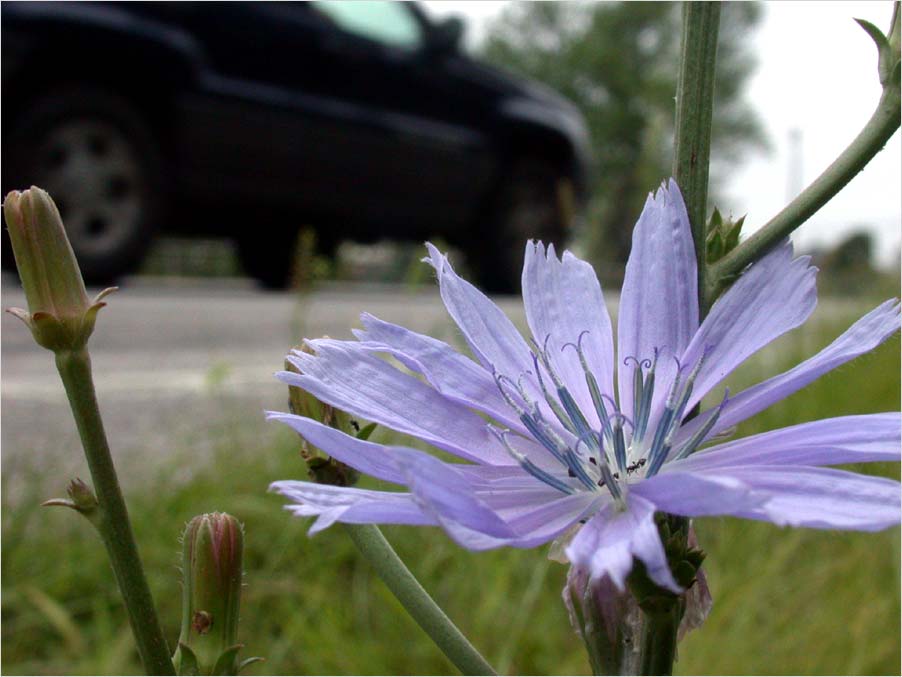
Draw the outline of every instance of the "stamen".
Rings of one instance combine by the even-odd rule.
[[[694,453],[703,442],[717,421],[721,412],[728,400],[729,393],[729,389],[726,388],[722,401],[712,412],[708,419],[696,432],[681,448],[674,457],[673,460],[680,460],[685,458]]]
[[[567,447],[564,453],[567,460],[569,469],[580,482],[588,489],[592,491],[598,491],[596,481],[591,478],[574,450]],[[579,440],[576,445],[576,449],[583,441]]]
[[[569,346],[574,348],[577,352],[581,366],[583,370],[592,401],[599,419],[601,421],[603,433],[607,438],[611,438],[611,432],[608,414],[603,402],[602,396],[595,377],[588,365],[585,356],[581,347],[581,343],[583,336],[589,333],[587,329],[579,334],[577,344],[567,343],[562,346],[561,350]],[[614,409],[616,412],[616,404],[614,404]]]
[[[540,424],[547,426],[541,419],[532,418],[524,413],[520,418],[521,421],[533,437],[555,457],[562,464],[567,465],[565,458],[560,451],[560,447],[553,438],[540,428]]]
[[[576,428],[558,402],[552,397],[547,389],[542,376],[539,361],[539,357],[533,352],[532,355],[538,378],[539,385],[543,395],[547,403],[564,428],[573,434],[579,436]],[[547,361],[543,361],[546,365],[547,369]]]
[[[489,424],[489,429],[503,445],[511,457],[514,458],[523,469],[536,478],[554,488],[566,494],[571,494],[576,493],[574,489],[565,483],[534,464],[523,454],[514,450],[506,438],[510,430],[501,430]]]
[[[612,426],[614,454],[617,466],[621,473],[625,472],[627,466],[625,441],[622,422],[623,416],[618,414],[612,417]]]
[[[641,442],[644,438],[650,413],[652,400],[654,392],[656,364],[658,359],[659,352],[656,347],[654,350],[654,357],[649,366],[649,371],[644,382],[642,396],[639,406],[635,413],[636,424],[634,430],[634,441]]]
[[[508,392],[503,387],[505,383],[510,383],[516,393],[516,386],[511,379],[503,375],[493,372],[493,378],[499,391],[503,398],[510,407],[516,411],[518,415],[524,415],[526,412],[524,408],[515,402]],[[528,404],[524,398],[524,404]]]

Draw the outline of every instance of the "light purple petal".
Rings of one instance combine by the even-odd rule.
[[[279,493],[298,503],[286,506],[294,515],[301,517],[314,516],[318,518],[308,533],[312,535],[330,526],[337,521],[360,524],[385,524],[436,525],[437,521],[429,514],[424,512],[410,494],[367,490],[288,480],[270,484],[270,491]]]
[[[516,431],[526,435],[525,429],[510,406],[502,398],[491,373],[447,344],[436,339],[378,319],[364,312],[361,318],[366,331],[354,331],[361,343],[361,347],[367,350],[390,353],[411,370],[422,374],[432,386],[447,398],[489,414],[493,419]]]
[[[406,478],[406,483],[423,508],[441,522],[457,524],[464,528],[497,538],[510,538],[516,535],[507,523],[498,516],[496,512],[477,496],[473,486],[465,476],[455,471],[452,466],[425,454],[409,454],[403,467]]]
[[[786,372],[749,388],[728,400],[711,434],[716,434],[741,422],[794,393],[829,371],[875,348],[900,329],[899,303],[895,300],[888,300],[860,319],[832,343],[816,355]],[[702,414],[683,426],[679,434],[678,442],[689,438],[706,419],[706,415]]]
[[[698,328],[697,273],[695,254],[686,208],[676,183],[671,179],[667,187],[662,186],[655,195],[650,195],[633,232],[632,248],[626,268],[618,320],[618,385],[622,413],[629,417],[633,416],[633,365],[624,366],[625,358],[652,359],[655,349],[661,350],[653,410],[657,410],[657,404],[664,399],[675,372],[675,366],[670,356],[682,354]]]
[[[358,439],[339,430],[305,417],[279,412],[266,412],[267,420],[274,420],[288,425],[300,434],[306,441],[320,449],[327,454],[363,473],[382,480],[398,484],[406,484],[405,475],[399,468],[408,456],[396,452],[399,447],[388,446]],[[404,452],[423,453],[405,447]]]
[[[768,496],[767,502],[757,509],[738,512],[735,516],[768,521],[781,525],[828,529],[878,531],[898,524],[902,515],[902,486],[893,480],[825,468],[773,466],[719,468],[709,472],[722,477],[731,477]]]
[[[810,257],[792,258],[792,245],[786,240],[749,268],[714,305],[683,355],[681,362],[690,369],[705,353],[705,359],[697,378],[687,410],[691,409],[703,396],[747,358],[781,335],[803,323],[813,311],[817,301],[815,283],[817,269],[808,265]]]
[[[667,472],[639,482],[630,488],[631,496],[641,496],[651,502],[659,511],[690,517],[722,515],[733,515],[759,507],[768,497],[754,492],[751,487],[732,477],[716,477],[687,472]]]
[[[530,349],[518,330],[497,305],[472,285],[455,274],[447,257],[427,242],[430,257],[426,259],[436,270],[441,296],[449,313],[460,329],[474,354],[488,371],[494,370],[515,380],[521,373],[532,368]]]
[[[683,460],[664,465],[665,472],[676,471],[707,470],[724,466],[783,465],[817,466],[880,461],[899,461],[902,454],[902,415],[898,412],[839,417],[795,425],[721,444],[699,452]]]
[[[566,554],[571,563],[588,571],[592,579],[599,579],[607,574],[619,589],[624,589],[627,577],[632,569],[634,556],[643,562],[651,579],[660,586],[678,593],[682,591],[670,572],[665,553],[653,518],[655,505],[632,493],[628,500],[628,509],[620,512],[614,503],[609,504],[584,525],[566,548]]]
[[[288,358],[302,373],[280,372],[276,375],[286,383],[303,388],[323,401],[351,414],[417,437],[462,458],[480,463],[509,465],[514,462],[496,439],[488,431],[484,419],[465,407],[444,397],[433,388],[359,348],[358,343],[329,340],[309,341],[317,355],[295,352]]]
[[[473,550],[486,550],[504,546],[523,548],[532,548],[555,539],[581,520],[591,515],[607,499],[600,495],[592,495],[587,492],[580,492],[572,495],[564,496],[533,506],[524,505],[517,511],[500,511],[506,518],[515,535],[504,538],[495,537],[451,521],[446,521],[440,514],[435,517],[454,540],[464,547]],[[483,494],[479,494],[488,502],[488,498]]]
[[[541,242],[527,242],[522,279],[523,300],[530,329],[537,344],[544,347],[547,336],[548,358],[584,413],[596,427],[599,423],[586,383],[584,372],[576,350],[566,344],[576,344],[585,331],[581,343],[587,363],[595,377],[602,394],[613,397],[613,374],[614,352],[611,324],[600,286],[592,266],[565,251],[562,260],[557,259],[553,245],[549,245],[547,251]]]

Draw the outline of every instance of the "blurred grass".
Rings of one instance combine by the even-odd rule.
[[[246,525],[246,583],[240,634],[248,655],[265,655],[269,661],[248,674],[435,674],[455,672],[358,556],[347,536],[337,527],[309,540],[305,524],[281,511],[282,498],[264,493],[270,480],[303,477],[295,436],[287,429],[271,449],[238,447],[235,426],[260,424],[254,411],[245,420],[230,418],[209,433],[217,443],[213,459],[187,479],[175,460],[128,497],[136,533],[170,642],[177,636],[180,598],[177,567],[178,535],[184,523],[196,513],[222,509],[238,516]],[[679,674],[898,674],[900,663],[900,531],[865,534],[796,530],[734,519],[704,519],[696,522],[701,543],[709,553],[707,568],[716,604],[707,624],[680,645]],[[2,672],[6,674],[123,674],[140,672],[121,605],[98,539],[85,521],[65,510],[37,508],[42,495],[2,506]],[[570,628],[560,596],[566,569],[547,560],[545,550],[472,553],[462,550],[436,529],[395,527],[384,531],[413,571],[500,672],[527,674],[587,674],[588,667],[582,647]],[[844,367],[742,426],[741,435],[825,416],[899,410],[899,340],[895,337],[880,349]],[[731,392],[806,358],[840,333],[855,316],[851,311],[781,340],[730,379]],[[898,464],[872,464],[859,469],[898,478]],[[9,483],[27,484],[30,478],[3,476],[4,497]],[[184,441],[183,457],[190,459],[190,445]]]

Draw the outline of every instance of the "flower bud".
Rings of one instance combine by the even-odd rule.
[[[359,437],[366,436],[372,431],[371,427],[362,431],[347,413],[321,401],[312,394],[296,386],[289,386],[289,408],[291,413],[313,419],[334,428]],[[301,454],[308,466],[308,474],[311,480],[318,483],[339,486],[352,486],[359,480],[359,473],[354,469],[329,456],[309,443],[301,436]],[[297,346],[294,350],[310,354],[315,353],[308,345]],[[296,373],[302,372],[287,359],[285,365],[286,370]]]
[[[79,478],[75,478],[68,483],[67,488],[68,499],[57,498],[51,499],[42,503],[43,506],[62,506],[75,510],[84,516],[96,526],[100,520],[99,509],[99,503],[95,495],[91,489],[84,481]]]
[[[620,675],[639,674],[640,640],[645,618],[637,602],[628,589],[619,590],[608,576],[592,581],[584,570],[571,565],[563,593],[563,599],[573,627],[585,644],[594,675]]]
[[[731,217],[725,219],[716,207],[708,222],[706,230],[706,259],[708,263],[714,263],[728,254],[738,245],[745,215],[734,221]]]
[[[173,658],[179,674],[211,675],[215,674],[236,675],[240,667],[237,655],[242,646],[237,643],[242,574],[243,528],[235,518],[225,513],[210,513],[194,517],[184,531],[182,568],[183,580],[182,624],[178,647]]]
[[[14,256],[28,305],[28,311],[14,307],[7,311],[23,320],[30,328],[38,344],[53,351],[78,349],[84,346],[93,330],[96,314],[105,304],[99,301],[114,289],[106,289],[92,300],[88,298],[78,264],[68,239],[58,210],[47,192],[36,187],[27,190],[10,192],[3,203],[3,211],[9,234]]]

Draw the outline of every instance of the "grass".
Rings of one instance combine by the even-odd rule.
[[[128,497],[137,536],[168,638],[177,637],[180,597],[177,566],[178,535],[186,520],[202,511],[225,510],[239,517],[246,525],[246,584],[240,633],[248,655],[265,655],[268,663],[250,669],[249,674],[434,674],[455,672],[370,571],[341,529],[330,529],[310,540],[305,524],[281,511],[282,498],[264,493],[270,480],[303,476],[295,435],[286,430],[269,449],[241,447],[235,426],[257,425],[254,411],[244,420],[230,416],[209,433],[216,442],[213,458],[187,478],[176,461],[165,466]],[[784,529],[772,525],[729,519],[704,519],[696,522],[701,544],[709,553],[707,568],[716,606],[705,626],[681,643],[678,672],[686,674],[898,674],[900,663],[900,545],[898,529],[871,535]],[[124,613],[99,541],[86,521],[65,510],[37,508],[41,495],[4,505],[2,520],[2,671],[6,674],[124,674],[140,672]],[[560,596],[566,569],[547,560],[544,549],[472,553],[462,550],[436,529],[386,528],[386,534],[413,571],[501,673],[586,674],[588,666],[583,649],[570,628]],[[896,410],[899,406],[899,342],[897,338],[743,425],[740,435],[826,416]],[[775,346],[731,379],[732,391],[800,360],[828,342],[848,324],[851,316],[799,332]],[[898,464],[873,464],[860,470],[898,478]],[[29,477],[3,477],[3,483],[29,483]]]

